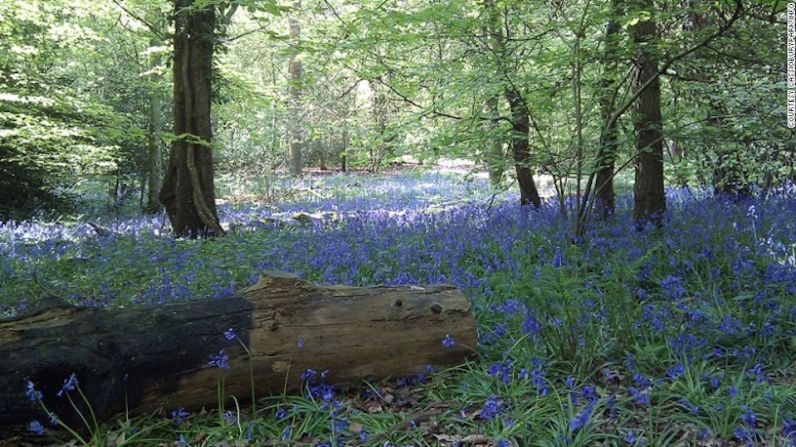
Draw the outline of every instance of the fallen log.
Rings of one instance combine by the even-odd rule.
[[[32,381],[46,406],[64,420],[75,418],[68,399],[55,397],[73,372],[94,412],[102,420],[126,410],[135,415],[161,408],[170,411],[178,407],[195,410],[216,407],[218,378],[224,378],[225,394],[246,402],[252,391],[251,368],[257,397],[300,388],[300,374],[307,369],[328,370],[328,382],[338,384],[354,383],[367,378],[401,377],[419,373],[429,364],[437,368],[459,364],[472,354],[476,345],[476,327],[467,299],[452,286],[351,287],[347,286],[315,286],[292,275],[278,272],[264,272],[256,284],[224,299],[131,308],[78,307],[56,302],[30,313],[0,322],[0,433],[10,433],[38,418],[43,423],[47,419],[39,403],[31,400],[27,382]],[[228,368],[213,367],[208,360],[222,351],[228,358]],[[442,346],[447,334],[456,342],[450,347]],[[236,335],[231,340],[223,334],[231,327]],[[72,391],[76,404],[81,405],[79,396]]]

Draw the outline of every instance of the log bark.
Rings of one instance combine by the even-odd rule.
[[[67,377],[74,372],[97,417],[104,419],[124,411],[140,414],[161,408],[170,411],[178,407],[195,410],[217,407],[217,382],[224,377],[226,394],[246,402],[252,394],[251,365],[256,396],[282,393],[284,388],[295,390],[301,386],[300,374],[307,369],[328,370],[330,384],[352,384],[366,378],[402,377],[420,372],[429,364],[439,369],[460,363],[473,353],[477,343],[475,322],[466,298],[451,285],[384,287],[316,286],[285,273],[263,272],[258,283],[228,298],[125,309],[85,307],[57,304],[0,323],[0,433],[20,432],[33,418],[45,422],[47,418],[38,402],[29,401],[25,392],[26,381],[31,380],[43,396],[42,401],[65,422],[76,418],[66,398],[55,397]],[[219,369],[208,364],[209,357],[222,351],[229,357],[229,369]],[[457,343],[447,348],[440,342],[449,333]],[[240,341],[227,339],[223,332],[232,327]],[[249,347],[249,355],[240,344]]]

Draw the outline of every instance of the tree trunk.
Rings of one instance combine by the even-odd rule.
[[[251,401],[252,387],[259,397],[301,388],[300,374],[306,370],[329,371],[329,381],[335,385],[355,383],[366,378],[402,377],[424,371],[427,364],[439,369],[459,364],[475,353],[477,341],[476,326],[467,299],[452,286],[351,287],[347,286],[316,286],[285,273],[265,272],[258,283],[228,298],[122,309],[71,306],[58,303],[0,323],[0,434],[8,436],[34,419],[47,420],[39,404],[25,398],[26,381],[31,380],[43,395],[42,402],[65,422],[77,422],[67,399],[55,397],[67,376],[74,372],[96,415],[102,420],[126,410],[136,415],[162,408],[169,411],[181,406],[192,411],[217,407],[217,382],[223,376],[227,398],[234,395],[239,401]],[[229,369],[219,369],[208,364],[209,357],[222,351],[228,358]],[[239,340],[228,340],[223,332],[232,327]],[[456,343],[446,348],[441,341],[449,334]],[[251,352],[248,356],[241,343]]]
[[[487,21],[484,27],[484,31],[487,36],[487,44],[489,49],[495,57],[499,57],[504,53],[502,44],[499,13],[495,8],[493,0],[484,0],[484,8]],[[499,139],[492,139],[488,144],[486,159],[490,183],[493,187],[500,185],[504,171],[504,157],[502,141]],[[490,94],[484,103],[484,112],[492,119],[484,121],[484,130],[486,134],[490,133],[496,125],[499,112],[499,96],[496,94]]]
[[[664,188],[662,123],[660,99],[660,80],[656,78],[638,97],[635,117],[636,143],[636,153],[634,195],[634,219],[640,224],[650,220],[660,226],[666,206]],[[656,33],[656,25],[653,17],[639,22],[633,26],[634,39],[640,51],[636,61],[636,70],[635,87],[638,89],[657,74],[658,68],[655,45]],[[641,3],[645,10],[652,12],[655,8],[654,0],[643,0]]]
[[[532,205],[537,208],[541,206],[541,200],[536,187],[530,167],[529,132],[529,112],[519,93],[512,89],[506,89],[506,95],[511,109],[512,125],[511,146],[514,160],[516,173],[520,191],[520,202],[521,206]]]
[[[223,233],[218,221],[215,203],[212,154],[210,144],[212,137],[210,115],[212,66],[214,42],[215,13],[212,7],[196,10],[185,11],[193,5],[193,0],[175,0],[175,25],[173,70],[174,78],[174,132],[176,136],[171,148],[170,161],[159,197],[165,207],[176,236],[204,237]]]
[[[147,201],[144,207],[144,211],[148,213],[154,213],[160,210],[161,206],[158,196],[162,186],[161,182],[163,174],[162,161],[161,144],[160,134],[162,130],[162,94],[157,84],[158,78],[157,74],[151,74],[151,80],[148,113],[147,140],[147,149],[148,165],[147,170],[148,188]],[[156,70],[160,63],[160,58],[153,56],[150,70]],[[153,40],[149,45],[156,46],[159,42]]]
[[[300,176],[303,170],[302,149],[303,132],[300,115],[301,89],[303,70],[299,52],[297,48],[300,37],[300,25],[295,14],[291,14],[288,19],[289,23],[289,29],[292,51],[289,65],[290,83],[290,99],[291,103],[290,112],[289,137],[289,170],[291,175]],[[296,0],[295,5],[296,10],[301,8],[301,0]]]
[[[347,161],[348,145],[348,139],[349,139],[347,126],[342,132],[342,146],[341,165],[341,169],[343,173],[348,171]]]
[[[611,0],[611,16],[606,29],[605,48],[603,55],[604,74],[599,87],[599,100],[602,122],[609,124],[603,130],[599,144],[595,181],[596,204],[599,216],[606,217],[615,211],[615,195],[613,183],[616,156],[618,148],[618,120],[609,120],[613,112],[615,92],[617,85],[617,78],[619,39],[621,27],[618,19],[622,12],[621,0]]]

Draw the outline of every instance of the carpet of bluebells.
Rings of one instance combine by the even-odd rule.
[[[473,305],[479,328],[479,359],[462,367],[389,382],[362,385],[359,389],[343,391],[324,381],[324,372],[305,371],[305,394],[263,398],[254,417],[246,409],[194,415],[178,408],[153,416],[102,427],[94,436],[114,445],[491,445],[495,446],[680,445],[796,446],[796,190],[782,190],[764,200],[730,201],[684,191],[670,191],[664,229],[637,229],[632,222],[628,199],[621,200],[617,214],[604,222],[593,222],[586,236],[574,241],[553,200],[537,211],[522,209],[510,192],[496,195],[482,181],[437,174],[391,176],[339,175],[325,178],[326,192],[276,205],[257,204],[222,206],[220,214],[229,234],[208,241],[172,240],[163,216],[95,220],[112,232],[101,237],[83,220],[68,222],[0,222],[0,317],[8,317],[37,305],[37,300],[48,293],[87,306],[150,305],[189,300],[220,299],[253,282],[259,270],[288,270],[315,282],[361,285],[451,283],[462,289]],[[30,430],[48,435],[51,424],[34,420]],[[216,366],[226,366],[222,351],[209,359]],[[447,336],[438,347],[443,350],[457,341]],[[305,212],[304,219],[273,219]]]

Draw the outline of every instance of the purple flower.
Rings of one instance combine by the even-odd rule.
[[[44,428],[41,423],[37,420],[34,420],[29,423],[27,427],[29,431],[36,434],[36,435],[43,436],[44,434]]]
[[[34,402],[40,400],[42,397],[42,393],[35,389],[35,385],[32,381],[28,380],[26,383],[26,390],[25,392],[27,399]]]
[[[292,430],[292,425],[287,425],[283,430],[280,436],[281,441],[286,441],[290,438]]]
[[[302,338],[298,338],[296,344],[297,348],[300,349],[304,348],[305,344],[304,339]]]
[[[171,417],[174,421],[176,425],[181,425],[184,421],[190,414],[183,408],[185,407],[180,407],[175,410],[171,412]]]
[[[488,374],[493,377],[498,377],[502,382],[508,384],[511,380],[511,374],[512,360],[507,360],[503,362],[498,362],[494,363],[489,367]]]
[[[275,417],[278,421],[279,420],[283,419],[286,415],[287,412],[286,411],[284,407],[280,406],[278,406],[276,411],[275,413]]]
[[[796,439],[796,420],[787,418],[783,420],[783,436],[786,438]]]
[[[485,420],[489,420],[493,419],[501,414],[504,410],[504,405],[503,401],[499,399],[494,395],[490,395],[484,403],[482,408],[479,413],[479,418]]]
[[[209,356],[208,365],[222,369],[229,369],[228,359],[229,360],[228,356],[224,354],[223,348],[218,354]]]
[[[234,328],[229,328],[225,331],[224,332],[224,336],[226,339],[231,341],[235,339],[236,337],[236,335],[233,329]]]
[[[756,426],[756,417],[753,411],[747,406],[743,404],[742,409],[742,413],[740,417],[742,422],[747,426],[753,428]]]
[[[636,441],[636,437],[633,431],[632,430],[627,432],[623,438],[623,439],[626,443],[631,445],[635,445]]]
[[[593,403],[584,408],[581,412],[575,415],[569,422],[569,426],[570,430],[574,433],[587,425],[590,419],[591,412],[593,408]]]
[[[73,391],[77,385],[78,381],[74,372],[68,378],[64,380],[64,384],[57,394],[58,397],[62,397],[65,392]]]
[[[232,424],[237,421],[237,417],[235,413],[231,411],[228,410],[223,413],[223,420],[228,424]]]
[[[308,369],[301,373],[300,377],[301,381],[313,381],[317,375],[316,371],[312,369]]]
[[[680,377],[685,374],[685,367],[681,364],[677,364],[667,369],[667,377],[672,381],[674,381]]]
[[[455,342],[454,338],[449,334],[447,334],[443,337],[442,341],[442,345],[446,348],[449,348],[453,346],[454,346]]]

